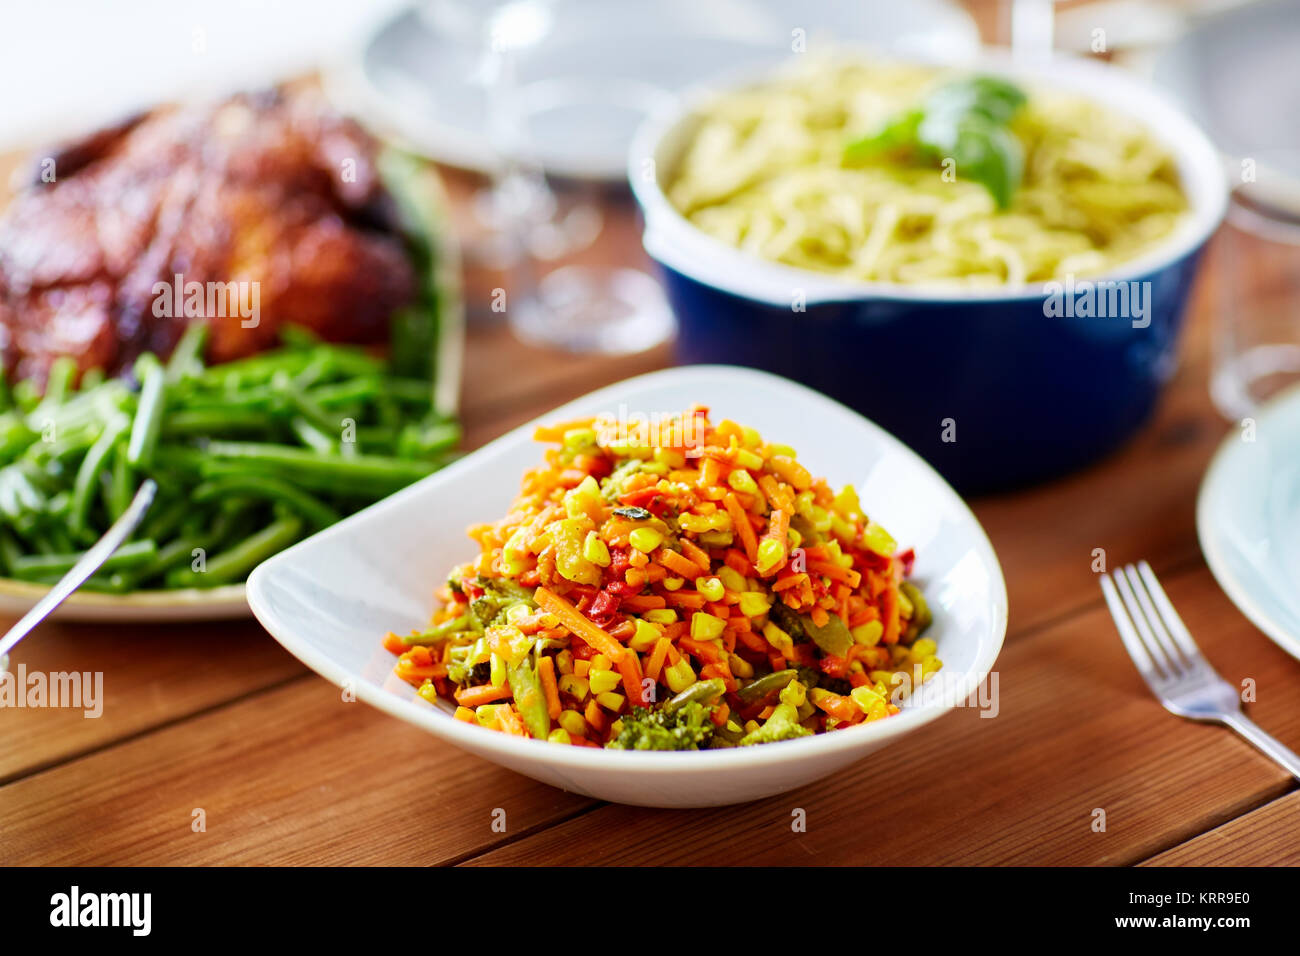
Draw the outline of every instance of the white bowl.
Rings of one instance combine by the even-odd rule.
[[[712,408],[714,419],[730,418],[755,427],[769,440],[792,444],[810,470],[836,484],[855,483],[867,511],[917,554],[914,576],[935,613],[930,632],[944,662],[945,694],[907,704],[899,714],[883,720],[805,739],[751,747],[695,752],[624,752],[565,746],[511,736],[452,719],[450,708],[431,706],[391,672],[396,659],[380,645],[385,631],[404,632],[426,624],[434,606],[433,591],[452,567],[477,553],[464,528],[500,517],[514,498],[524,469],[541,462],[541,448],[532,441],[533,424],[521,427],[460,461],[264,562],[248,579],[248,600],[256,617],[281,644],[324,678],[355,691],[357,697],[450,743],[557,787],[605,800],[646,806],[693,807],[739,803],[793,789],[854,762],[963,703],[987,676],[1001,647],[1007,620],[1007,594],[998,561],[981,527],[957,494],[919,457],[874,424],[816,392],[766,373],[724,366],[696,366],[651,373],[595,392],[537,420],[550,422],[597,414],[673,414],[700,402]]]

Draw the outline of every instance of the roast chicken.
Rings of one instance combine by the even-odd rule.
[[[302,325],[331,341],[373,342],[384,338],[392,313],[414,300],[419,279],[397,224],[396,207],[376,171],[377,145],[358,125],[331,112],[316,93],[276,89],[200,105],[160,108],[35,159],[26,181],[0,218],[0,349],[8,376],[43,381],[56,356],[73,356],[81,370],[96,367],[119,373],[144,351],[169,354],[189,321],[208,322],[208,360],[225,362],[272,345],[283,323]],[[176,292],[210,290],[187,304]],[[211,290],[231,292],[224,304]]]

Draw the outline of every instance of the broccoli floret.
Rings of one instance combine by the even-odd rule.
[[[483,595],[471,602],[471,609],[475,617],[482,627],[486,628],[492,624],[513,605],[522,603],[532,608],[536,607],[532,589],[524,587],[509,579],[490,579],[479,576],[475,581],[483,590]]]
[[[631,714],[622,718],[620,731],[606,746],[611,749],[675,751],[680,750],[697,750],[709,742],[715,728],[709,718],[709,709],[697,702],[691,701],[670,712],[664,709],[653,710],[635,706]]]
[[[763,725],[739,740],[739,746],[768,743],[811,735],[812,731],[799,724],[798,709],[805,699],[805,688],[798,680],[790,682],[780,693],[780,702]]]

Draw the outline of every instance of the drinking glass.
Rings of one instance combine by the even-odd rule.
[[[1221,413],[1234,422],[1253,415],[1260,404],[1289,386],[1300,384],[1300,150],[1270,150],[1239,159],[1220,241],[1220,287],[1213,345],[1212,398]]]

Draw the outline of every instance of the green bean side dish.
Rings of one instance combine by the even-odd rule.
[[[86,588],[113,593],[162,588],[205,588],[242,581],[256,564],[301,538],[429,474],[450,460],[460,433],[455,422],[433,411],[432,386],[426,378],[396,376],[387,362],[355,347],[326,344],[299,330],[285,329],[281,348],[229,363],[205,367],[200,358],[206,326],[192,324],[165,365],[149,353],[136,360],[132,379],[107,379],[91,370],[73,390],[74,361],[61,358],[51,370],[44,396],[28,380],[0,390],[0,564],[7,577],[37,583],[54,583],[126,508],[142,478],[158,481],[159,495],[144,523],[88,583]]]

